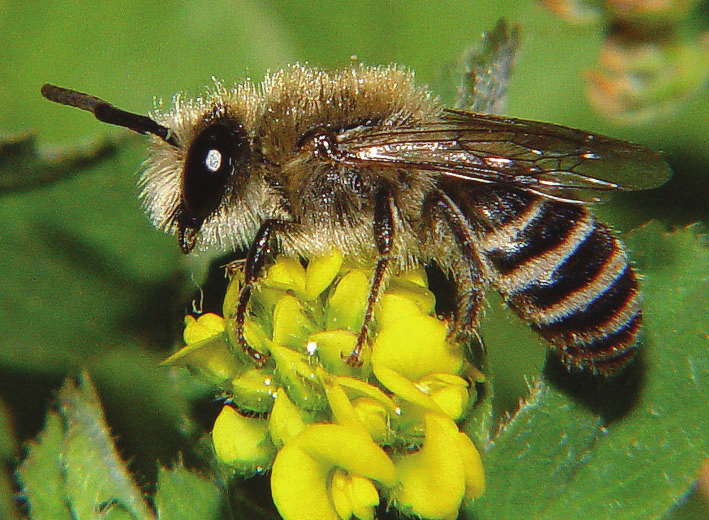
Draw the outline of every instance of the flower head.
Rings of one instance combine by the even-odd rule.
[[[264,367],[256,369],[234,340],[233,319],[241,283],[239,272],[233,277],[224,302],[224,318],[212,314],[186,320],[185,340],[188,345],[167,360],[168,364],[187,367],[196,375],[217,386],[228,401],[214,425],[212,436],[218,460],[245,475],[271,470],[272,495],[279,512],[287,520],[305,518],[372,519],[382,496],[392,506],[423,518],[454,518],[463,501],[483,494],[484,478],[480,456],[469,438],[460,432],[456,422],[463,420],[475,400],[474,379],[464,375],[476,372],[464,358],[462,346],[448,341],[446,323],[435,317],[435,298],[428,289],[424,270],[409,271],[391,280],[376,309],[370,335],[372,347],[364,346],[360,366],[352,367],[342,360],[353,351],[364,317],[371,284],[371,271],[344,266],[342,255],[336,252],[311,261],[306,268],[293,258],[278,257],[253,292],[244,331],[250,346],[269,355]]]

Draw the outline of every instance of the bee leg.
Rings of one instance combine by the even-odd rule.
[[[451,268],[456,288],[456,297],[457,303],[454,318],[454,322],[449,332],[449,339],[455,342],[464,342],[476,335],[484,299],[485,290],[480,266],[469,260],[461,260],[452,264]]]
[[[389,190],[383,188],[378,191],[376,195],[374,213],[374,234],[379,256],[377,262],[372,284],[368,298],[367,307],[355,348],[345,359],[346,363],[351,366],[360,366],[360,356],[364,345],[367,340],[370,326],[373,317],[374,307],[378,300],[384,284],[385,276],[390,260],[394,234],[394,220],[391,196]]]
[[[248,345],[244,335],[244,327],[247,307],[255,283],[261,275],[266,258],[271,252],[270,242],[276,230],[282,226],[282,222],[275,220],[266,220],[260,227],[250,248],[245,262],[244,273],[244,283],[240,293],[235,316],[235,331],[237,340],[242,349],[251,357],[259,368],[265,364],[267,355],[260,353]]]
[[[452,259],[449,266],[456,286],[456,296],[457,302],[454,325],[449,333],[449,337],[456,341],[466,341],[476,333],[480,314],[484,300],[487,276],[480,252],[476,246],[479,241],[468,220],[457,205],[443,191],[437,191],[429,202],[432,215],[432,222],[443,222],[452,236],[455,245],[458,249],[459,254]]]

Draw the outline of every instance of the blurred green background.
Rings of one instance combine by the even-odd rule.
[[[0,12],[0,137],[34,131],[42,158],[60,156],[80,145],[89,149],[105,135],[123,139],[125,131],[100,124],[85,113],[45,102],[38,91],[45,81],[91,93],[127,110],[145,114],[161,97],[168,105],[173,94],[199,95],[213,76],[228,84],[248,76],[258,81],[267,70],[298,61],[324,67],[346,66],[354,56],[366,64],[399,63],[415,70],[419,81],[442,93],[452,91],[445,79],[461,54],[502,16],[522,26],[522,46],[509,90],[507,114],[583,128],[642,143],[664,152],[676,173],[668,185],[651,193],[619,196],[596,212],[622,232],[655,217],[670,227],[706,220],[709,161],[709,102],[705,90],[673,115],[638,129],[614,125],[592,111],[584,96],[584,73],[595,64],[604,37],[599,27],[570,27],[532,1],[388,1],[328,2],[184,1],[114,2],[93,0],[72,2],[1,2]],[[8,469],[22,442],[38,433],[52,395],[66,375],[86,366],[97,384],[120,447],[145,479],[150,480],[155,458],[168,462],[198,428],[193,421],[192,400],[204,390],[185,384],[184,378],[156,365],[179,343],[182,317],[191,307],[203,263],[180,255],[176,239],[153,230],[143,216],[136,198],[135,176],[145,155],[142,138],[127,138],[117,155],[70,178],[38,189],[2,195],[0,207],[0,311],[0,445]],[[526,389],[525,376],[537,375],[544,360],[544,347],[527,329],[502,312],[499,300],[493,296],[483,332],[499,383],[499,410],[511,409]],[[9,493],[12,485],[6,472],[3,487]]]

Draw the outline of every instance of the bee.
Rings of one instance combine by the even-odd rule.
[[[273,249],[308,260],[336,248],[356,263],[374,267],[365,315],[355,349],[344,361],[356,366],[367,343],[374,308],[392,272],[435,262],[454,283],[456,300],[449,334],[458,341],[476,334],[487,289],[498,290],[510,308],[540,334],[567,368],[611,376],[625,366],[635,354],[642,317],[637,277],[621,240],[589,212],[587,204],[610,192],[655,188],[666,181],[671,171],[657,153],[638,145],[563,126],[443,108],[427,89],[416,85],[412,74],[396,65],[376,67],[357,65],[333,72],[296,64],[268,75],[260,85],[247,81],[229,89],[218,83],[207,97],[191,100],[176,98],[173,110],[157,110],[149,117],[127,112],[90,95],[46,84],[41,93],[51,101],[88,110],[99,120],[151,136],[150,154],[139,181],[143,206],[154,226],[176,235],[183,253],[209,248],[246,249],[245,278],[233,319],[237,339],[258,366],[268,358],[248,345],[242,332],[249,298]]]

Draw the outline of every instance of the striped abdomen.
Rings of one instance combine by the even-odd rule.
[[[641,308],[636,276],[628,261],[623,244],[606,226],[597,222],[583,206],[555,201],[516,191],[500,191],[475,202],[477,212],[485,215],[489,226],[483,234],[481,250],[487,262],[492,284],[501,292],[512,309],[524,319],[551,344],[567,368],[611,374],[622,368],[634,354],[641,321]]]

